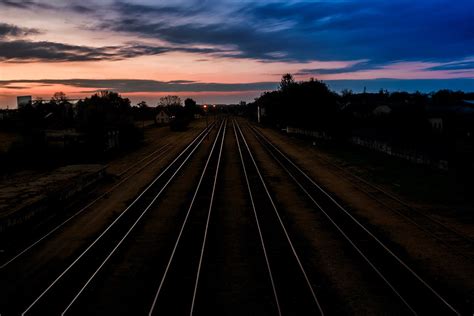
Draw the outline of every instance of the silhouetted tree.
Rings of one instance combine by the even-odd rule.
[[[129,98],[122,98],[117,92],[103,91],[95,94],[89,98],[79,101],[77,105],[78,111],[78,129],[84,132],[88,135],[88,140],[92,147],[98,150],[103,149],[106,140],[107,132],[112,131],[119,131],[120,145],[127,146],[133,145],[140,140],[141,134],[133,123],[131,112],[131,104]]]
[[[198,109],[196,101],[190,98],[186,98],[184,102],[186,115],[191,119],[193,119],[195,114],[196,114],[198,113]]]
[[[68,101],[68,99],[65,93],[61,91],[59,92],[55,92],[52,97],[51,100],[51,102],[58,104],[64,103]]]
[[[283,75],[281,80],[280,83],[280,90],[283,91],[287,90],[295,84],[295,81],[292,75],[288,73],[284,75]]]
[[[145,121],[150,120],[154,120],[154,113],[153,109],[151,109],[145,101],[142,101],[137,104],[137,106],[135,118],[137,120],[141,120],[142,122],[142,127],[144,127],[145,123]]]
[[[172,95],[168,95],[168,96],[161,97],[159,101],[159,106],[168,107],[182,106],[182,102],[179,96]]]

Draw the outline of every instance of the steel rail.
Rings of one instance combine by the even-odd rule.
[[[471,248],[474,242],[472,238],[462,233],[456,229],[426,213],[421,211],[417,208],[410,205],[395,195],[372,183],[319,155],[317,155],[316,158],[336,169],[342,174],[342,177],[352,184],[358,181],[361,185],[355,187],[356,188],[384,207],[401,217],[431,237],[439,242],[445,247],[455,253],[469,260],[474,261],[473,257],[464,253],[458,249],[450,242],[437,235],[437,233],[448,233],[468,244]],[[389,200],[398,204],[402,208],[391,205],[388,202],[377,196],[367,188],[362,188],[362,185],[364,185],[377,193],[380,193]],[[438,230],[441,228],[445,232],[436,231],[432,228],[425,227],[426,225],[437,226]],[[401,210],[403,209],[410,210],[411,216]],[[422,221],[420,218],[416,219],[412,215],[417,215],[426,220]]]
[[[82,293],[110,258],[116,251],[123,242],[138,223],[151,207],[175,176],[181,169],[184,164],[186,163],[189,158],[199,146],[200,142],[199,142],[196,147],[192,150],[188,156],[185,161],[183,161],[176,171],[172,175],[169,180],[165,183],[161,189],[155,196],[153,199],[143,211],[141,214],[113,249],[87,281],[83,286],[78,292],[61,314],[62,316],[66,314],[71,307],[77,300]]]
[[[260,241],[264,255],[268,272],[269,272],[269,276],[278,312],[278,315],[282,315],[279,301],[275,284],[269,260],[266,249],[262,231],[260,226],[260,222],[258,217],[250,184],[246,168],[244,161],[242,152],[235,125],[235,119],[233,122],[233,127],[234,133],[238,148],[241,162],[246,182],[247,187],[249,194],[253,212],[257,227]]]
[[[237,128],[244,142],[246,148],[254,165],[258,175],[261,181],[266,193],[272,205],[274,211],[282,228],[286,238],[291,248],[293,255],[294,255],[302,273],[305,279],[309,289],[321,315],[324,315],[322,308],[307,274],[302,264],[298,254],[289,235],[285,226],[281,218],[278,210],[275,204],[267,186],[265,182],[258,166],[251,151],[244,135],[243,134],[239,124],[237,124]]]
[[[144,165],[115,184],[108,190],[93,200],[83,207],[78,211],[56,226],[48,232],[12,257],[5,262],[0,266],[0,270],[6,267],[13,262],[37,245],[42,241],[76,217],[95,204],[109,195],[113,191],[126,181],[136,174],[141,171],[153,162],[165,155],[171,149],[167,149],[162,152]],[[161,147],[160,149],[170,146],[168,144]]]
[[[209,225],[213,206],[214,202],[215,191],[218,177],[220,164],[221,160],[224,141],[226,132],[227,124],[227,119],[225,119],[225,124],[221,141],[218,158],[213,184],[212,190],[206,223],[203,240],[197,271],[196,278],[190,311],[190,315],[193,315],[195,303],[201,269],[203,260],[206,243],[207,239]]]
[[[181,226],[177,239],[175,243],[169,259],[157,290],[154,297],[152,304],[148,313],[148,315],[152,315],[156,306],[156,303],[160,294],[169,270],[174,259],[175,254],[178,247],[190,214],[192,209],[199,190],[213,153],[216,144],[220,134],[223,124],[222,122],[217,134],[202,172],[186,214],[182,225]]]
[[[194,144],[195,146],[192,150],[188,155],[183,163],[179,166],[177,171],[172,175],[174,176],[194,152],[202,142],[207,134],[209,134],[212,129],[212,126],[209,127],[205,129],[197,136],[193,140],[186,148],[182,150],[180,154],[139,194],[134,200],[133,202],[129,204],[125,210],[121,212],[119,216],[91,243],[64,271],[44,290],[41,293],[27,308],[23,311],[21,315],[26,315],[31,308],[56,284],[88,251],[112,228],[124,214],[126,214],[131,207],[138,201],[142,198],[142,197],[163,175],[167,171],[176,163],[176,161],[188,151]],[[168,183],[172,180],[170,180],[166,183]],[[157,199],[155,198],[153,202]],[[160,193],[163,191],[162,189]]]
[[[269,145],[287,161],[316,188],[327,197],[356,224],[371,237],[393,258],[421,283],[445,305],[449,309],[457,315],[461,314],[444,298],[422,278],[391,250],[377,237],[371,232],[359,221],[342,206],[328,193],[309,176],[297,165],[289,158],[264,135],[254,127],[250,126],[251,129],[254,133],[254,135],[258,141],[257,135]],[[357,250],[369,264],[384,280],[395,293],[407,306],[413,313],[417,314],[413,309],[393,286],[370,261],[344,232],[312,197],[306,189],[296,180],[294,176],[281,162],[276,156],[272,155],[275,159],[295,181],[311,199],[315,204]]]
[[[161,146],[152,152],[148,154],[147,154],[142,158],[126,168],[126,169],[120,172],[117,176],[120,178],[132,169],[147,159],[152,156],[159,151],[163,150],[162,149],[172,145],[171,143],[166,143],[165,145]]]

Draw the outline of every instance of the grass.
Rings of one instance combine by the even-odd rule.
[[[448,206],[457,205],[471,205],[473,201],[472,194],[473,185],[461,174],[452,170],[448,171],[437,170],[433,168],[412,163],[399,158],[393,157],[366,149],[353,146],[347,146],[323,145],[318,147],[327,153],[341,165],[347,168],[352,172],[371,182],[388,188],[395,192],[405,199],[410,200],[416,203]]]

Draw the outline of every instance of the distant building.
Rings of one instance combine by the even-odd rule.
[[[18,109],[20,109],[30,104],[31,104],[32,100],[32,96],[17,96],[17,105]]]
[[[165,109],[160,109],[160,110],[156,116],[155,117],[155,122],[158,124],[167,124],[170,122],[171,116],[169,112]]]

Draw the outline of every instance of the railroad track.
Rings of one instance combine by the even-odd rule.
[[[258,241],[261,245],[268,276],[268,281],[273,292],[274,310],[275,315],[290,314],[306,315],[323,314],[323,312],[311,282],[288,232],[265,182],[251,150],[239,126],[233,122],[232,131],[238,148],[256,225],[258,232]],[[200,278],[203,267],[211,258],[206,259],[207,249],[207,237],[210,229],[213,206],[227,124],[225,123],[215,139],[192,198],[155,294],[149,315],[171,315],[200,314],[199,301]],[[213,311],[213,307],[205,306],[208,310]]]
[[[27,315],[31,314],[52,315],[64,314],[71,308],[82,293],[127,238],[131,232],[161,195],[170,183],[176,176],[213,129],[213,125],[204,130],[183,150],[176,157],[116,218],[113,222],[104,229],[101,234],[97,237],[53,280],[40,288],[27,292],[32,294],[20,298],[12,295],[20,294],[4,292],[2,302],[6,300],[7,306],[3,306],[2,314]],[[0,270],[3,274],[9,272]]]
[[[269,190],[258,165],[244,135],[238,123],[234,120],[234,132],[238,147],[246,183],[259,233],[259,237],[265,257],[266,264],[274,295],[275,304],[279,315],[285,314],[292,315],[325,315],[322,308],[313,284],[308,275],[307,269],[303,265],[301,257],[280,214],[279,210]]]
[[[119,173],[118,176],[120,180],[107,190],[77,210],[71,215],[57,223],[48,227],[47,232],[44,232],[32,240],[30,239],[22,243],[17,241],[14,247],[10,246],[9,249],[3,249],[2,257],[6,257],[0,265],[0,270],[6,267],[19,258],[38,245],[74,219],[88,210],[102,200],[106,199],[109,195],[126,182],[153,163],[164,159],[170,152],[173,148],[173,144],[167,143],[157,148],[132,165],[126,168]]]
[[[411,206],[393,194],[374,184],[318,155],[317,154],[316,158],[325,164],[337,170],[339,175],[354,185],[357,189],[365,194],[382,206],[399,216],[425,233],[449,250],[471,261],[474,261],[474,240],[450,226],[423,211]]]
[[[375,274],[376,277],[386,285],[405,308],[407,313],[418,314],[459,315],[460,311],[449,301],[454,298],[446,299],[449,293],[441,292],[428,282],[402,259],[363,224],[339,203],[292,160],[259,131],[255,128],[249,125],[248,129],[262,146],[294,182],[294,183],[311,202],[318,211],[322,213],[332,227],[350,244],[353,249]]]
[[[193,160],[200,175],[192,195],[183,209],[174,211],[172,227],[165,240],[173,240],[163,249],[169,258],[158,252],[153,260],[144,262],[152,263],[147,271],[153,269],[159,277],[142,288],[139,294],[146,297],[133,307],[137,312],[146,310],[149,315],[163,315],[200,314],[205,301],[201,292],[213,289],[203,285],[209,275],[209,267],[212,251],[211,239],[217,236],[210,232],[215,224],[212,220],[225,205],[215,205],[218,183],[225,180],[220,172],[226,131],[234,137],[250,202],[252,223],[256,224],[254,243],[261,247],[261,259],[251,259],[253,264],[262,264],[265,277],[259,280],[266,280],[273,304],[275,315],[324,315],[326,294],[318,292],[314,273],[305,264],[304,253],[296,246],[290,229],[286,224],[286,220],[269,188],[246,137],[252,135],[262,147],[288,175],[308,200],[327,220],[327,225],[334,229],[348,244],[374,274],[374,282],[380,283],[393,293],[395,302],[399,302],[408,314],[459,314],[457,302],[453,303],[441,292],[421,276],[382,241],[320,186],[283,152],[266,138],[261,132],[251,126],[241,127],[237,121],[232,121],[232,128],[226,119],[203,130],[101,233],[61,267],[60,272],[38,284],[31,282],[34,289],[19,297],[2,290],[8,297],[1,298],[0,302],[7,302],[7,306],[0,306],[1,314],[44,315],[57,315],[80,314],[89,301],[94,292],[89,290],[99,283],[97,279],[108,272],[105,268],[113,265],[112,258],[119,258],[125,247],[135,247],[140,224],[151,218],[154,212],[150,211],[158,202],[170,183],[182,183],[175,180],[203,142],[218,125],[209,151],[200,150],[199,154],[208,155],[201,172],[201,166],[206,157]],[[0,280],[3,273],[8,273],[15,260],[0,269]],[[113,296],[126,288],[119,287]],[[252,304],[258,304],[258,296]],[[154,159],[152,154],[146,159]]]
[[[216,184],[218,179],[223,147],[227,126],[227,120],[223,120],[220,126],[201,174],[177,237],[163,273],[157,287],[148,315],[178,315],[193,314],[196,302],[196,295],[199,288],[199,283],[206,247],[208,232],[215,199]]]
[[[143,155],[143,157],[117,174],[118,177],[121,178],[126,175],[132,171],[134,175],[135,174],[140,171],[160,157],[164,150],[168,153],[175,145],[171,143],[166,143],[161,146],[157,146],[151,153],[147,153]],[[184,139],[185,135],[180,135],[182,136],[177,137],[175,143],[179,143],[180,141]],[[138,171],[134,171],[133,169],[138,167]]]
[[[417,209],[412,207],[392,194],[352,173],[348,172],[343,169],[328,162],[330,164],[341,171],[345,179],[349,181],[356,186],[359,190],[363,192],[378,203],[387,209],[401,217],[405,220],[424,232],[433,239],[450,251],[471,261],[474,261],[474,241],[469,237],[460,232],[437,219]]]

